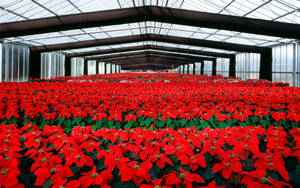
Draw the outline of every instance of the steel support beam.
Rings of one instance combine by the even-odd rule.
[[[142,51],[138,52],[128,53],[123,54],[119,54],[109,55],[101,57],[98,57],[88,58],[88,60],[99,60],[109,62],[112,60],[117,60],[126,58],[131,57],[135,57],[141,55],[154,55],[164,57],[170,57],[174,59],[181,59],[187,61],[196,61],[203,60],[208,58],[202,57],[198,57],[182,55],[170,53],[165,53],[150,51]],[[211,61],[212,59],[213,58],[209,58]]]
[[[1,38],[12,37],[36,34],[54,32],[66,30],[85,28],[104,26],[139,22],[150,21],[201,27],[226,30],[271,36],[300,39],[300,24],[295,24],[271,21],[249,18],[234,16],[203,12],[154,6],[145,6],[141,7],[137,7],[113,10],[109,10],[94,12],[44,18],[22,21],[4,23],[0,24],[0,34]]]
[[[143,54],[153,54],[166,56],[170,56],[179,58],[183,58],[198,61],[196,60],[201,60],[205,59],[209,60],[213,60],[215,58],[202,57],[190,55],[170,53],[169,52],[151,51],[137,51],[139,52],[134,52],[118,54],[111,54],[102,56],[90,57],[85,58],[85,60],[96,60],[94,59],[105,61],[113,58],[126,57],[138,55]]]
[[[215,41],[199,39],[190,38],[173,36],[168,35],[152,34],[143,34],[141,35],[136,35],[120,37],[100,39],[101,40],[89,40],[76,42],[56,44],[30,47],[32,51],[46,52],[53,51],[65,50],[83,48],[89,47],[104,46],[119,44],[138,42],[150,41],[163,42],[178,44],[195,46],[202,47],[212,48],[226,50],[242,52],[252,52],[259,53],[268,48],[264,47],[259,47],[255,46],[232,43]]]
[[[182,64],[186,64],[190,61],[189,60],[185,60],[181,58],[171,57],[158,55],[150,54],[142,54],[138,55],[124,58],[118,58],[109,60],[108,62],[115,64],[121,65],[126,64],[135,64],[138,62],[147,62],[151,63],[151,61],[159,62],[172,65],[173,64],[177,65]]]
[[[132,65],[126,66],[122,66],[122,69],[129,70],[145,69],[153,69],[157,70],[164,69],[171,69],[172,67],[172,65],[156,64],[149,64],[147,63],[145,64]]]
[[[102,50],[95,50],[82,52],[72,53],[66,54],[66,56],[73,57],[82,57],[96,55],[104,55],[114,53],[129,52],[133,51],[146,50],[158,50],[171,52],[184,53],[193,55],[208,56],[226,58],[230,58],[235,55],[233,54],[222,53],[206,51],[189,49],[163,46],[153,45],[140,45],[142,46],[138,46],[119,48],[114,48]]]

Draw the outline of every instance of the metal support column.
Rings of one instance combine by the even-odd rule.
[[[36,79],[37,78],[41,78],[41,54],[40,52],[30,51],[30,55],[29,68],[29,77],[32,78]]]
[[[213,59],[212,64],[212,74],[213,76],[216,75],[216,69],[217,63],[216,59]]]
[[[193,63],[193,73],[195,76],[196,72],[196,65],[197,64]]]
[[[86,60],[84,60],[84,75],[88,75],[88,61]]]
[[[99,74],[99,63],[100,62],[96,61],[96,74]]]
[[[204,61],[202,61],[201,66],[201,75],[204,75]]]
[[[272,81],[272,48],[269,48],[265,50],[261,53],[260,63],[260,67],[259,78],[267,80]]]
[[[230,58],[229,67],[229,77],[236,77],[236,57],[234,56]]]

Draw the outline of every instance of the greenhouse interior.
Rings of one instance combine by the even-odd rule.
[[[222,187],[260,188],[300,187],[300,0],[83,0],[0,0],[0,187],[7,188],[51,188],[86,188],[90,187],[117,188],[139,187],[144,188],[200,187],[213,188]]]

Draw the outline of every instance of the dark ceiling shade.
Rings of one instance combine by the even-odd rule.
[[[185,64],[194,63],[191,61],[186,59],[173,57],[164,56],[151,54],[152,55],[143,54],[139,55],[126,58],[116,58],[106,62],[120,65],[127,64],[138,64],[138,62],[150,62],[148,63],[154,62],[158,62],[164,64],[175,65],[181,65]]]
[[[169,65],[177,67],[177,66],[189,63],[191,62],[187,60],[174,58],[170,57],[166,57],[154,55],[149,55],[143,54],[145,55],[140,55],[138,56],[125,58],[117,60],[108,61],[108,63],[111,63],[123,66],[126,65],[138,65],[142,63],[147,63],[151,64],[152,63]]]
[[[142,65],[128,66],[122,66],[122,70],[139,70],[143,69],[148,70],[159,70],[172,69],[172,66],[168,65],[163,65],[155,64],[157,65],[147,64],[140,64]]]
[[[82,52],[65,54],[68,57],[82,57],[96,55],[104,55],[112,53],[128,52],[132,51],[145,50],[158,50],[171,52],[184,53],[194,55],[210,56],[214,57],[229,58],[233,57],[236,54],[230,54],[214,52],[198,50],[195,50],[183,48],[169,47],[165,46],[153,45],[142,45],[140,46],[134,46],[130,47],[116,48],[101,50],[95,50]]]
[[[241,32],[266,35],[279,37],[300,39],[300,25],[280,22],[271,21],[226,15],[178,9],[164,7],[150,6],[144,6],[142,7],[137,7],[113,10],[109,10],[94,12],[54,17],[43,18],[31,20],[6,23],[0,24],[0,34],[1,38],[20,36],[35,34],[54,32],[66,30],[104,26],[130,23],[148,21],[154,21],[174,24],[178,24],[201,27],[227,30]]]
[[[43,52],[52,51],[66,50],[73,49],[84,48],[88,47],[105,46],[119,44],[148,41],[165,42],[179,44],[211,48],[226,50],[242,52],[253,52],[260,53],[270,48],[247,45],[232,43],[215,41],[199,39],[195,39],[183,37],[171,36],[167,35],[151,34],[145,34],[141,35],[136,35],[120,37],[100,39],[98,40],[91,40],[76,42],[56,44],[50,45],[36,46],[29,48],[33,51]]]

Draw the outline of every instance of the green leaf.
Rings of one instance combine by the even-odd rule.
[[[300,187],[300,175],[297,175],[293,173],[289,173],[290,181],[291,182],[292,182],[293,187]]]
[[[152,179],[159,179],[158,176],[159,178],[160,169],[157,165],[153,165],[151,169],[149,171],[150,175]]]
[[[243,166],[243,170],[249,172],[256,169],[254,167],[253,168],[250,161],[247,157],[245,160],[245,164]]]
[[[220,129],[225,128],[228,126],[225,122],[218,122],[218,128],[222,128]]]
[[[70,133],[72,129],[70,128],[65,128],[64,130],[68,135]]]
[[[103,124],[103,120],[99,121],[96,121],[96,126],[97,128],[101,128],[102,124]]]
[[[12,124],[16,124],[17,123],[17,119],[15,118],[13,118],[9,120],[9,123]]]
[[[190,128],[191,127],[196,127],[198,125],[199,121],[198,119],[192,119],[194,120],[190,120],[188,124]]]
[[[56,145],[52,144],[47,147],[49,148],[54,148],[55,146]]]
[[[114,120],[110,120],[109,122],[108,120],[108,127],[111,128],[112,128],[113,124],[114,124]]]
[[[199,128],[202,129],[204,129],[208,127],[209,125],[207,121],[203,120],[201,120]]]
[[[50,187],[51,179],[49,179],[51,178],[47,179],[42,187],[45,188],[49,188]]]
[[[191,170],[190,166],[186,165],[178,165],[178,171],[180,167],[181,168],[185,170],[190,172]]]
[[[270,125],[270,122],[267,120],[263,119],[262,118],[261,123],[265,129],[266,128]]]
[[[202,178],[206,181],[207,181],[211,180],[214,176],[214,173],[212,172],[212,168],[206,168],[203,174],[202,173]]]
[[[130,181],[131,182],[117,182],[112,184],[112,188],[135,188],[135,184],[134,183]]]
[[[213,128],[217,128],[217,126],[214,119],[211,117],[210,116],[209,121]]]
[[[64,121],[66,127],[71,128],[72,127],[72,123],[70,119],[68,119]]]
[[[135,121],[132,120],[128,122],[127,122],[124,127],[125,128],[129,129],[133,126],[133,122]]]
[[[300,163],[296,168],[296,175],[300,176]]]
[[[174,118],[173,122],[175,126],[175,127],[179,127],[180,125],[180,121],[179,120],[175,120]]]
[[[240,126],[243,127],[247,127],[247,123],[243,122],[240,122]]]
[[[97,125],[92,125],[92,127],[94,131],[98,129]]]
[[[73,174],[77,174],[80,170],[80,167],[76,166],[77,165],[73,165],[69,168],[72,170]]]
[[[166,122],[167,126],[171,124],[172,123],[172,119],[168,118],[167,118],[165,122]]]
[[[254,125],[259,121],[259,117],[254,116],[254,117],[251,118],[252,122],[253,126]]]
[[[81,121],[80,124],[81,128],[82,127],[86,125],[84,121]]]
[[[178,162],[177,156],[176,155],[173,155],[169,156],[170,160],[175,164],[179,163]]]
[[[279,177],[277,173],[273,171],[267,170],[267,175],[269,175],[272,179],[279,180]]]
[[[234,185],[238,185],[238,181],[237,176],[234,172],[232,175],[233,176],[234,184]]]
[[[95,164],[97,171],[100,171],[106,168],[105,164],[104,164],[103,160],[97,160],[97,162]]]
[[[160,121],[158,125],[159,128],[163,128],[165,126],[165,122],[164,121]],[[172,124],[168,127],[173,127],[171,126]]]
[[[121,122],[120,121],[116,121],[115,124],[116,128],[119,129],[121,128]]]
[[[30,118],[25,118],[24,121],[24,123],[29,123],[30,122]]]
[[[7,124],[7,120],[5,119],[3,119],[1,123],[3,124]],[[27,123],[30,121],[26,122]],[[26,117],[26,119],[27,119],[27,118]]]
[[[188,120],[186,119],[181,119],[181,125],[184,126],[187,124]]]
[[[148,126],[152,123],[152,119],[148,117],[147,117],[144,122],[145,125]]]

